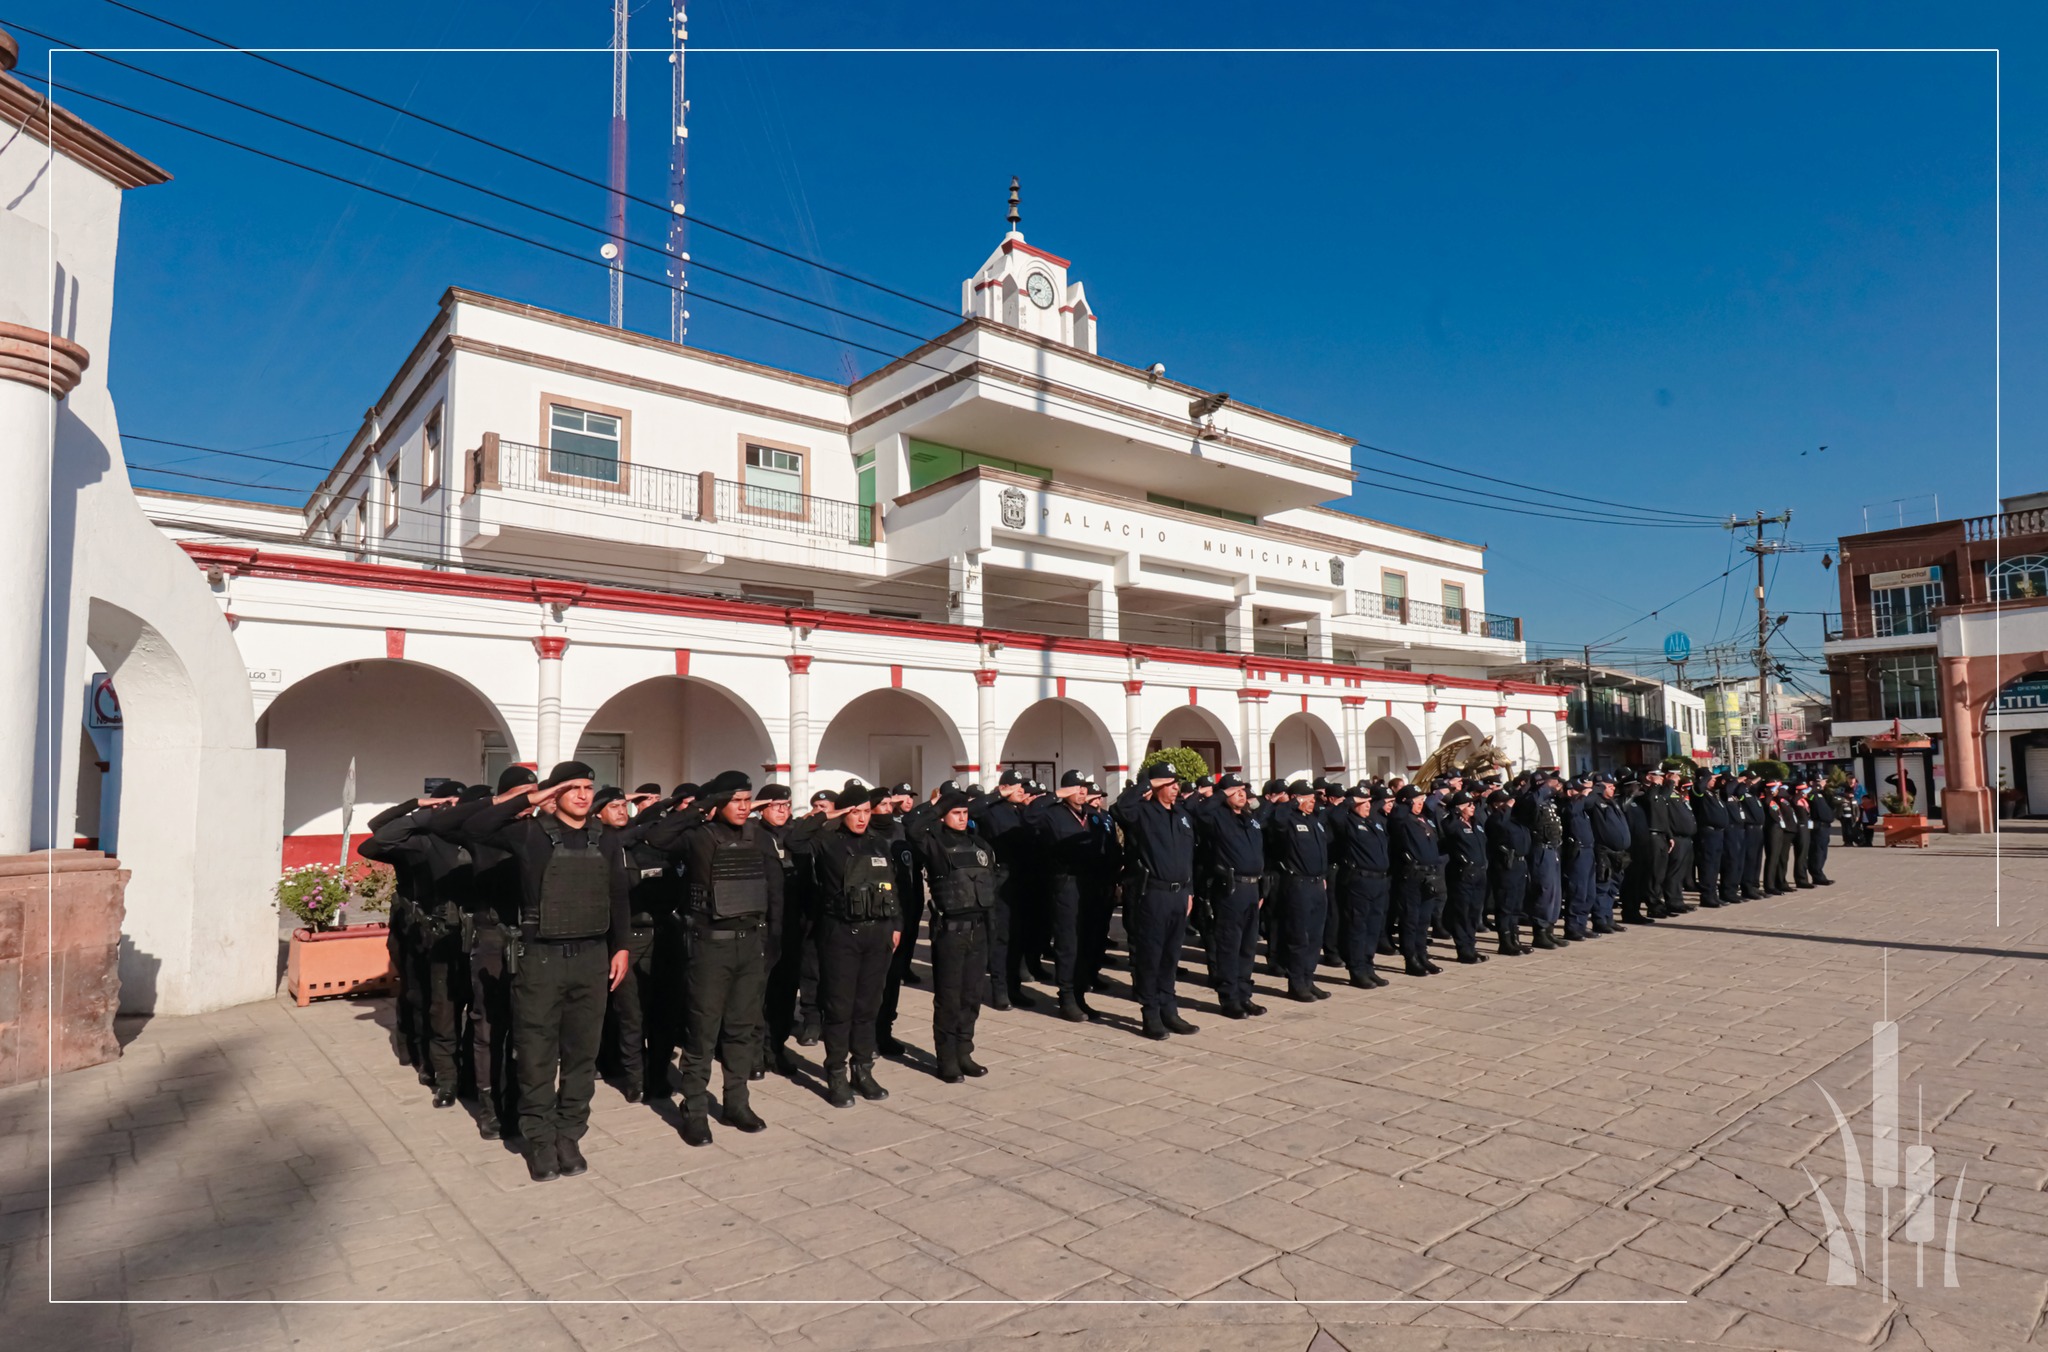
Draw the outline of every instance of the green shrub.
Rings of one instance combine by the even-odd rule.
[[[1748,762],[1746,769],[1768,780],[1784,781],[1789,779],[1791,774],[1790,766],[1784,761],[1766,758],[1758,758]]]
[[[1184,746],[1169,746],[1152,753],[1148,758],[1148,763],[1154,761],[1164,761],[1171,765],[1181,780],[1191,782],[1212,773],[1212,769],[1198,752]]]

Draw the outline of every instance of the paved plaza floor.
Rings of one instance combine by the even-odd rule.
[[[689,1150],[667,1116],[600,1086],[584,1176],[536,1185],[507,1145],[479,1140],[466,1112],[440,1111],[388,1048],[388,1000],[266,1003],[135,1027],[122,1061],[0,1094],[0,1326],[8,1347],[183,1349],[922,1348],[1237,1349],[1636,1348],[1695,1342],[1752,1348],[1975,1350],[2042,1343],[2048,1280],[2048,856],[1836,849],[1837,886],[1715,911],[1533,955],[1295,1006],[1265,977],[1267,1018],[1227,1023],[1200,986],[1184,984],[1200,1034],[1153,1045],[1119,1026],[1068,1025],[1040,1010],[983,1015],[984,1080],[948,1087],[915,1065],[882,1063],[889,1101],[834,1111],[812,1086],[772,1077],[753,1096],[771,1130]],[[1886,1148],[1873,1135],[1873,1022],[1897,1021],[1899,1136]],[[1932,1146],[1931,1209],[1902,1220],[1919,1157]],[[905,991],[907,1040],[929,1048],[927,992]],[[1828,1096],[1849,1120],[1850,1157]]]

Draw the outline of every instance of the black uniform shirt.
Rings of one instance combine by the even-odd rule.
[[[1320,815],[1289,808],[1269,815],[1266,824],[1266,846],[1269,859],[1281,872],[1314,878],[1325,877],[1329,866],[1329,850],[1326,829]]]
[[[1243,813],[1234,812],[1220,796],[1206,801],[1194,817],[1205,863],[1237,875],[1262,875],[1267,867],[1263,828],[1259,815],[1249,804]]]
[[[1177,801],[1171,809],[1144,795],[1144,790],[1134,782],[1124,789],[1111,812],[1124,829],[1126,854],[1132,864],[1146,872],[1151,881],[1185,887],[1192,883],[1194,870],[1194,831],[1191,817],[1185,805]]]
[[[1391,852],[1386,825],[1387,819],[1375,803],[1364,818],[1354,812],[1347,812],[1332,821],[1331,849],[1340,871],[1353,870],[1383,875],[1391,871]]]
[[[538,913],[542,885],[555,845],[540,821],[518,816],[529,805],[524,797],[514,797],[502,803],[491,804],[460,823],[451,833],[454,840],[472,849],[480,845],[502,850],[516,861],[519,875],[522,914]],[[610,864],[608,875],[611,913],[607,934],[609,948],[614,954],[625,949],[630,928],[629,874],[617,834],[605,829],[600,845]]]
[[[1436,826],[1425,816],[1419,816],[1408,811],[1404,805],[1397,806],[1389,821],[1389,836],[1393,846],[1392,855],[1398,868],[1408,872],[1440,868],[1443,861]]]
[[[872,820],[867,831],[856,835],[841,825],[818,835],[810,853],[817,893],[829,912],[843,894],[846,874],[853,861],[859,858],[876,858],[891,859],[895,840],[873,829],[880,816]],[[899,897],[897,910],[892,918],[892,929],[902,930],[901,901]]]

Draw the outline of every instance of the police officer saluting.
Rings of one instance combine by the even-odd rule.
[[[1047,885],[1044,905],[1052,940],[1054,975],[1061,1017],[1071,1022],[1082,1022],[1089,1014],[1079,982],[1082,895],[1089,864],[1091,833],[1086,803],[1094,782],[1082,771],[1070,769],[1062,775],[1056,794],[1033,802],[1023,813],[1024,823],[1035,835]]]
[[[919,823],[914,838],[930,885],[934,1049],[939,1078],[948,1084],[987,1073],[971,1056],[986,975],[989,922],[997,896],[996,856],[990,844],[970,830],[970,800],[958,790],[941,794],[932,817]]]
[[[1486,956],[1476,950],[1476,935],[1483,908],[1488,869],[1486,844],[1482,830],[1474,824],[1477,803],[1461,789],[1444,800],[1445,814],[1439,832],[1447,863],[1445,925],[1454,943],[1459,963],[1469,965],[1486,962]]]
[[[1252,981],[1259,935],[1260,891],[1266,866],[1263,829],[1259,811],[1251,804],[1249,786],[1235,773],[1227,773],[1215,782],[1215,794],[1192,805],[1203,875],[1200,880],[1207,899],[1208,929],[1204,936],[1211,985],[1217,991],[1223,1015],[1234,1020],[1266,1013],[1266,1008],[1254,1002]]]
[[[1186,809],[1178,804],[1179,782],[1174,768],[1164,761],[1148,764],[1120,795],[1112,812],[1126,833],[1129,869],[1125,908],[1135,995],[1141,1006],[1143,1036],[1162,1041],[1169,1033],[1192,1034],[1198,1030],[1178,1014],[1176,983],[1179,957],[1192,904],[1195,832]]]
[[[845,808],[833,829],[821,832],[810,853],[820,910],[821,1002],[829,1103],[836,1107],[851,1107],[856,1096],[878,1102],[889,1095],[875,1080],[876,1025],[890,963],[902,934],[903,917],[890,839],[871,829],[877,801],[888,795],[878,789],[873,799],[856,801]]]
[[[1269,863],[1280,873],[1280,913],[1277,919],[1284,936],[1285,967],[1291,998],[1305,1003],[1328,998],[1329,993],[1313,981],[1322,947],[1327,902],[1328,838],[1322,821],[1316,812],[1313,787],[1303,780],[1287,786],[1293,804],[1274,809],[1266,819],[1266,844]]]
[[[520,937],[515,949],[513,1044],[517,1061],[519,1123],[530,1177],[536,1181],[580,1174],[588,1168],[578,1143],[586,1131],[608,990],[624,979],[628,963],[629,875],[620,845],[592,813],[595,790],[591,768],[579,761],[556,764],[547,779],[523,798],[512,796],[470,816],[453,833],[460,844],[499,848],[516,861],[521,882]]]
[[[723,1054],[723,1120],[740,1131],[759,1132],[767,1125],[751,1110],[748,1084],[758,1058],[768,953],[778,941],[783,899],[782,857],[768,831],[752,817],[752,782],[743,772],[727,771],[705,785],[702,804],[709,816],[696,822],[693,814],[673,814],[650,829],[647,842],[679,856],[686,881],[690,949],[681,1054],[684,1141],[693,1146],[709,1145],[713,1139],[708,1120],[708,1088],[713,1052]]]
[[[1442,970],[1428,958],[1429,916],[1442,906],[1445,895],[1443,862],[1435,826],[1422,813],[1423,797],[1414,785],[1405,786],[1396,796],[1396,806],[1388,825],[1395,869],[1393,898],[1400,911],[1400,942],[1408,976],[1435,975]]]
[[[1390,984],[1375,971],[1375,957],[1380,937],[1384,932],[1391,891],[1392,862],[1386,827],[1385,808],[1391,804],[1386,788],[1360,784],[1349,791],[1336,814],[1330,818],[1331,850],[1338,869],[1333,905],[1341,914],[1339,931],[1342,954],[1352,987],[1375,988]]]

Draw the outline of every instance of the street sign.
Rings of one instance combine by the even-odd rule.
[[[1682,631],[1675,631],[1664,638],[1663,649],[1666,660],[1675,663],[1682,663],[1688,660],[1691,654],[1691,646],[1689,636]]]

